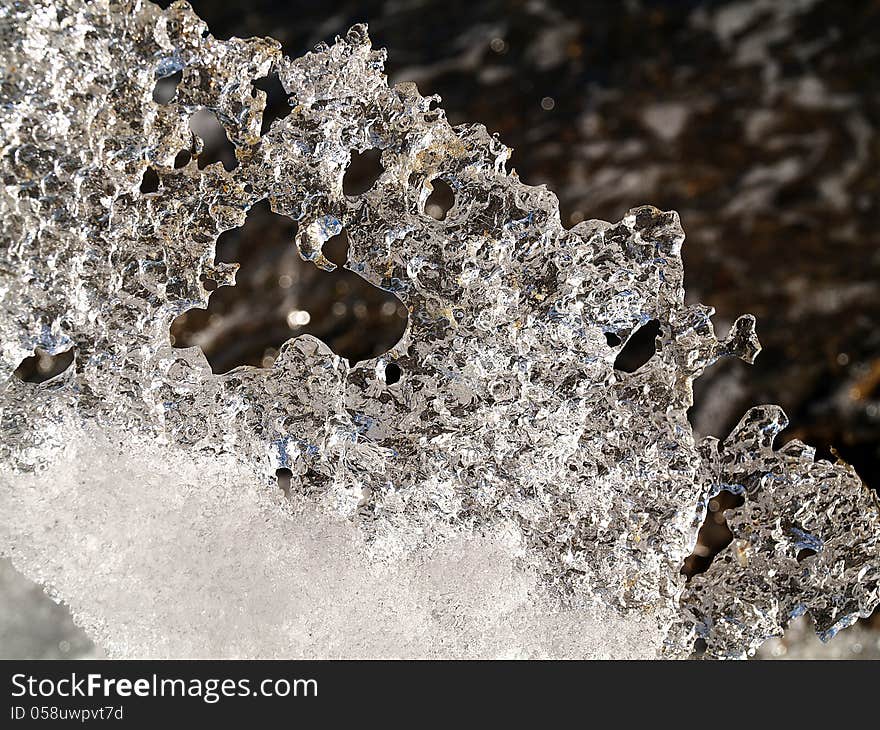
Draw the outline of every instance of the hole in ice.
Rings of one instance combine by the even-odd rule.
[[[433,190],[426,200],[425,207],[425,211],[429,216],[441,221],[445,219],[448,212],[453,206],[455,202],[455,198],[454,193],[450,185],[440,178],[435,178],[431,183]]]
[[[207,109],[200,109],[190,117],[189,124],[191,131],[202,140],[203,147],[197,158],[198,169],[202,169],[209,164],[220,161],[228,172],[233,170],[238,164],[235,152],[235,145],[229,140],[226,131],[213,112]]]
[[[614,368],[622,372],[633,373],[649,361],[656,351],[656,339],[660,332],[660,322],[653,318],[633,333],[615,359]]]
[[[187,150],[181,150],[175,157],[173,165],[175,169],[179,169],[184,167],[190,162],[191,158],[191,153]]]
[[[263,112],[260,136],[264,136],[269,130],[272,124],[277,120],[286,118],[293,109],[288,100],[288,96],[281,83],[277,73],[273,73],[267,76],[259,78],[252,82],[253,87],[266,92],[266,106]]]
[[[292,471],[288,468],[280,468],[276,470],[277,484],[287,498],[289,496],[292,475]]]
[[[817,554],[816,550],[808,548],[803,548],[797,553],[796,559],[798,563],[802,563],[806,559]]]
[[[143,194],[147,194],[155,192],[158,190],[160,180],[156,171],[151,167],[147,167],[143,175],[140,187],[140,192]]]
[[[264,200],[250,208],[244,226],[222,233],[217,242],[215,261],[240,263],[235,286],[224,286],[212,291],[207,309],[189,309],[172,322],[170,333],[174,347],[200,346],[215,373],[222,373],[242,365],[271,367],[282,344],[299,334],[310,334],[322,340],[336,353],[354,362],[383,355],[397,343],[406,328],[408,313],[403,303],[392,294],[372,285],[357,274],[341,267],[329,273],[300,258],[293,242],[298,226],[291,218],[271,212],[268,201]],[[346,262],[348,245],[344,232],[324,243],[324,253],[338,266]]]
[[[713,436],[723,441],[731,432],[751,403],[747,384],[751,374],[748,370],[751,366],[739,359],[727,358],[713,364],[693,383],[693,402],[687,413],[688,419],[691,424],[696,438]]]
[[[732,542],[733,536],[724,515],[725,511],[741,506],[744,502],[743,496],[722,489],[720,493],[710,499],[705,520],[698,533],[697,543],[691,555],[685,561],[681,572],[690,579],[694,575],[702,573],[708,569],[716,555]]]
[[[182,79],[183,72],[180,70],[171,75],[158,79],[154,88],[152,96],[154,102],[165,105],[169,103],[173,100],[178,85]]]
[[[610,332],[604,332],[606,341],[609,347],[615,348],[621,344],[621,340],[619,336],[614,333]]]
[[[360,195],[370,190],[379,178],[384,170],[381,163],[381,150],[374,148],[360,153],[353,153],[348,167],[343,178],[343,191],[345,195],[350,196]]]
[[[36,348],[34,355],[26,358],[22,361],[13,373],[20,380],[31,383],[40,383],[51,379],[65,371],[72,364],[74,357],[74,347],[56,355],[50,354],[40,348]]]
[[[346,232],[344,230],[333,236],[325,242],[322,248],[323,255],[339,268],[347,264],[349,244]]]
[[[384,375],[386,384],[391,385],[399,382],[402,372],[401,368],[395,363],[388,363],[385,368]]]

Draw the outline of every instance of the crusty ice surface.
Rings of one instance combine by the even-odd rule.
[[[694,378],[721,356],[756,357],[754,319],[745,314],[720,341],[713,332],[710,307],[685,305],[678,215],[643,206],[615,224],[589,221],[565,230],[552,192],[523,184],[507,167],[509,149],[479,125],[449,126],[435,98],[422,98],[412,83],[389,88],[363,26],[297,60],[286,59],[272,39],[216,40],[184,2],[163,11],[149,3],[63,1],[0,7],[0,59],[6,69],[0,109],[0,246],[0,357],[6,378],[1,393],[0,552],[70,605],[78,622],[113,656],[688,656],[698,636],[715,656],[744,656],[806,611],[826,638],[878,604],[880,524],[877,503],[850,467],[820,462],[799,442],[772,447],[785,415],[772,406],[752,409],[727,440],[695,443],[687,416]],[[297,220],[296,245],[303,258],[330,269],[321,246],[343,227],[350,243],[348,268],[400,298],[410,315],[401,341],[379,359],[351,364],[308,335],[286,343],[273,367],[213,374],[199,348],[173,349],[168,326],[182,311],[208,305],[207,281],[233,285],[235,265],[214,262],[217,235],[244,222],[248,208],[267,197],[273,210]],[[686,585],[679,574],[711,497],[723,489],[745,494],[745,505],[729,514],[734,540],[705,572]],[[188,122],[206,109],[216,114],[236,148],[238,166],[173,167],[178,151],[202,149]],[[343,196],[342,180],[353,151],[381,148],[384,172],[369,192]],[[38,347],[52,354],[75,348],[74,365],[42,385],[23,382],[11,374]],[[655,356],[632,374],[614,369],[615,358],[630,336],[651,319],[661,323]],[[274,71],[290,95],[292,112],[259,137],[265,97],[251,82]],[[442,222],[423,209],[436,177],[450,184],[457,199]],[[153,101],[155,81],[181,70],[184,76],[168,104]],[[160,174],[157,193],[140,194],[140,180],[148,164]],[[289,500],[274,484],[278,467],[292,470]],[[387,384],[384,367],[394,361],[402,370],[399,382]]]

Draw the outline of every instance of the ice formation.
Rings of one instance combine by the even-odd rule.
[[[142,1],[29,0],[0,7],[0,56],[5,70],[0,111],[2,262],[0,270],[0,343],[2,347],[0,552],[70,606],[77,620],[113,656],[687,656],[700,637],[711,656],[744,657],[795,616],[808,612],[826,638],[880,603],[880,517],[876,500],[849,466],[814,460],[814,451],[796,441],[773,449],[786,418],[776,407],[753,408],[727,440],[695,443],[687,417],[693,379],[720,356],[752,360],[759,350],[752,317],[742,316],[724,339],[715,338],[709,307],[685,305],[680,250],[684,237],[676,213],[637,207],[616,225],[593,220],[565,229],[553,193],[521,182],[507,167],[509,149],[479,125],[449,126],[435,96],[423,98],[413,84],[386,85],[383,51],[373,50],[363,26],[299,59],[287,59],[272,39],[214,39],[185,2],[164,10]],[[305,260],[330,268],[321,246],[344,227],[350,243],[348,268],[401,299],[411,314],[402,340],[379,359],[351,364],[308,335],[287,342],[273,367],[213,374],[199,348],[173,349],[168,328],[178,314],[209,303],[205,281],[234,285],[235,265],[214,263],[218,234],[243,224],[248,208],[263,200],[299,225],[294,243]],[[680,573],[712,496],[723,490],[744,494],[745,504],[728,514],[735,539],[703,574],[686,583]],[[202,150],[189,119],[207,110],[217,117],[236,149],[237,165],[173,164],[180,150]],[[614,369],[615,358],[635,331],[652,319],[661,322],[654,356],[632,374]],[[380,148],[383,173],[369,191],[345,197],[341,185],[352,153]],[[12,373],[37,347],[50,354],[74,350],[72,366],[43,384],[23,382]],[[293,110],[260,136],[265,95],[253,82],[277,72]],[[443,221],[425,214],[425,202],[438,178],[453,188],[456,202]],[[183,72],[171,98],[153,99],[158,80]],[[148,166],[159,176],[155,193],[139,192]],[[288,498],[275,485],[279,467],[292,472]],[[399,381],[386,382],[388,364],[400,367]]]

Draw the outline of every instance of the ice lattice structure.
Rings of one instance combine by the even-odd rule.
[[[880,602],[880,524],[877,503],[850,467],[819,461],[798,441],[772,449],[785,416],[773,406],[752,409],[726,441],[695,443],[687,417],[693,379],[720,356],[753,359],[759,350],[751,316],[740,317],[722,341],[715,337],[708,306],[685,306],[680,248],[684,238],[676,213],[638,207],[616,225],[592,220],[565,230],[552,192],[523,184],[506,166],[510,150],[479,125],[449,126],[436,97],[423,98],[413,84],[386,85],[383,51],[372,50],[365,26],[294,61],[272,39],[215,40],[185,2],[163,10],[145,1],[6,2],[0,10],[0,55],[4,68],[0,130],[0,343],[2,347],[0,552],[70,605],[77,620],[113,656],[687,656],[700,636],[713,656],[744,656],[804,611],[827,637]],[[236,266],[214,262],[216,239],[261,200],[298,223],[295,245],[304,259],[331,269],[321,246],[344,227],[350,243],[348,268],[402,300],[411,315],[397,345],[379,359],[351,364],[308,335],[287,342],[273,367],[213,374],[199,348],[173,349],[168,326],[184,310],[208,306],[207,280],[232,286]],[[702,575],[685,584],[680,572],[711,498],[722,489],[744,494],[745,505],[729,513],[734,540]],[[216,115],[236,149],[237,167],[173,165],[178,152],[202,150],[188,120],[205,109]],[[341,183],[353,152],[381,149],[383,173],[369,192],[346,198]],[[633,374],[614,370],[616,354],[642,324],[660,321],[655,355]],[[44,384],[21,382],[12,371],[38,348],[52,354],[74,349],[73,365]],[[277,72],[293,110],[260,137],[265,95],[252,82]],[[456,203],[442,222],[425,214],[425,201],[438,177],[453,187]],[[183,71],[169,103],[153,101],[157,80]],[[158,173],[158,191],[143,195],[138,187],[148,165]],[[289,499],[274,484],[279,467],[292,471]],[[399,382],[385,382],[389,362],[401,368]]]

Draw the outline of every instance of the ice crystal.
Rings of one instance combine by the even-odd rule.
[[[0,112],[0,151],[2,411],[0,551],[71,606],[78,621],[113,655],[353,656],[686,656],[700,636],[713,656],[744,656],[804,611],[827,637],[878,604],[880,526],[876,501],[849,467],[823,462],[798,441],[772,449],[785,417],[773,406],[753,409],[726,441],[695,444],[687,416],[693,379],[721,356],[753,360],[759,349],[752,316],[744,315],[720,341],[713,332],[711,307],[685,305],[680,250],[684,237],[676,214],[642,206],[614,225],[593,220],[565,229],[552,192],[524,184],[507,167],[510,150],[478,124],[450,126],[437,102],[407,83],[389,87],[364,25],[294,61],[272,39],[214,39],[185,2],[164,10],[141,1],[29,0],[0,7],[0,55],[5,71]],[[322,245],[344,229],[350,245],[346,267],[403,301],[410,317],[401,341],[379,358],[352,364],[307,334],[286,342],[273,366],[213,374],[199,348],[173,348],[168,328],[180,313],[209,305],[205,282],[233,286],[236,265],[214,262],[219,234],[243,224],[249,208],[262,201],[298,223],[294,244],[305,261],[332,270]],[[721,490],[743,493],[746,503],[728,516],[735,541],[687,585],[680,573],[711,498]],[[638,328],[656,319],[660,327],[654,355],[631,374],[613,364]],[[369,190],[346,196],[342,183],[353,155],[380,150],[381,174]],[[39,349],[45,357],[73,351],[71,366],[43,383],[26,382],[13,373]],[[200,128],[220,122],[237,158],[200,165]],[[277,73],[292,109],[264,130],[261,80]],[[426,205],[433,191],[447,186],[455,202],[441,214]],[[278,469],[291,481],[284,493],[276,487]]]

